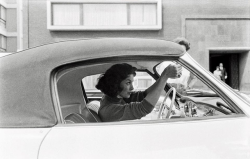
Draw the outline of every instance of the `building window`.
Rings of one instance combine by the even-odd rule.
[[[162,27],[162,21],[161,16],[162,12],[161,5],[161,0],[136,0],[124,2],[119,0],[103,0],[93,2],[90,0],[67,1],[49,0],[47,5],[48,9],[48,29],[53,30],[160,30]]]
[[[53,5],[53,25],[56,26],[75,26],[80,25],[80,5],[78,4],[57,4]]]
[[[6,28],[6,8],[1,5],[0,6],[0,27],[2,28]]]
[[[6,36],[0,34],[0,52],[6,52],[7,45],[6,41],[7,43],[7,39]]]
[[[0,5],[0,19],[6,21],[6,8]]]
[[[83,7],[84,13],[83,20],[83,25],[88,26],[126,26],[127,24],[127,8],[126,4],[84,4],[84,9]]]

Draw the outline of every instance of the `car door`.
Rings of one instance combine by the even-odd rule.
[[[220,159],[229,158],[240,158],[242,159],[250,157],[250,119],[244,114],[231,113],[230,115],[212,116],[207,116],[184,118],[158,119],[148,120],[150,117],[145,120],[95,123],[63,124],[59,124],[52,128],[42,143],[39,153],[39,159],[53,159],[58,158],[62,159],[75,158],[105,158],[110,159],[115,158],[144,158],[180,158],[178,159],[189,158],[195,159],[206,158]],[[198,101],[207,102],[216,97],[207,98],[203,97],[195,98],[190,90],[189,93],[191,93],[189,98]],[[182,87],[178,87],[177,92],[182,96]],[[180,98],[175,101],[179,102]]]
[[[39,159],[53,159],[58,158],[62,159],[75,158],[105,158],[109,159],[114,158],[192,158],[196,159],[205,158],[212,158],[216,159],[229,158],[249,158],[250,151],[249,118],[242,116],[233,116],[226,118],[201,120],[179,121],[174,121],[168,122],[163,120],[159,121],[148,121],[144,122],[138,121],[111,123],[59,125],[53,128],[45,138],[41,146],[39,154]]]

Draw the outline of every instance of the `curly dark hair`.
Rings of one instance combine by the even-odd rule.
[[[120,87],[120,83],[125,79],[131,74],[136,75],[136,68],[128,64],[124,63],[120,64],[116,64],[112,66],[103,74],[98,78],[98,82],[96,86],[97,89],[102,91],[105,94],[111,97],[115,97],[121,92],[123,88]]]

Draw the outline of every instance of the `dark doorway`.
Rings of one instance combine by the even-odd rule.
[[[226,79],[226,83],[230,86],[235,89],[239,89],[239,56],[238,54],[230,53],[212,52],[214,53],[210,53],[209,62],[209,71],[213,73],[216,68],[217,65],[218,67],[220,63],[223,63],[224,69],[225,67],[228,75],[228,78]]]

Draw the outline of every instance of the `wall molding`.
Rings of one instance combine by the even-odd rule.
[[[1,28],[0,29],[0,34],[6,36],[7,36],[7,33],[5,29]]]
[[[250,20],[250,16],[242,15],[184,15],[186,16],[181,16],[181,32],[183,37],[186,37],[186,21],[189,20],[221,20],[219,19],[224,20]]]
[[[17,4],[7,4],[6,8],[9,9],[16,9],[17,8]]]
[[[17,37],[18,35],[18,33],[16,32],[7,32],[7,37]]]
[[[0,34],[5,36],[8,37],[17,37],[18,35],[18,33],[16,32],[8,32],[5,30],[1,28],[0,29]]]
[[[162,0],[125,0],[127,1],[121,0],[48,0],[47,3],[47,29],[51,31],[90,31],[88,30],[95,31],[107,31],[138,30],[161,30],[162,28]],[[123,25],[118,24],[116,25],[111,24],[109,25],[80,25],[53,25],[53,7],[51,7],[55,4],[76,4],[96,4],[100,3],[108,5],[111,4],[155,4],[156,6],[156,24],[152,25],[151,24],[147,25],[148,24],[142,25],[129,25],[131,24]],[[127,10],[130,11],[130,9],[128,6]],[[80,18],[82,15],[81,13]],[[82,13],[82,11],[79,12]]]
[[[17,8],[17,4],[7,4],[5,1],[1,0],[0,1],[0,5],[1,5],[7,9],[16,9]]]
[[[0,0],[0,5],[4,6],[6,9],[7,4],[4,0]]]
[[[216,51],[214,50],[223,51],[250,51],[250,47],[209,47],[211,48],[207,48],[211,51]]]

